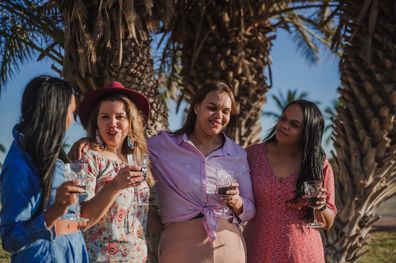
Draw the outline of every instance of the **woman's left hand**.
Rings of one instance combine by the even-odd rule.
[[[232,189],[227,191],[227,195],[228,195],[225,199],[227,205],[228,205],[236,212],[239,210],[241,210],[243,205],[243,201],[240,195],[239,189],[239,185],[237,182],[233,182],[232,185]]]
[[[319,193],[316,197],[317,197],[316,206],[316,208],[320,209],[321,208],[325,206],[326,205],[327,195],[327,190],[324,188],[320,188]]]

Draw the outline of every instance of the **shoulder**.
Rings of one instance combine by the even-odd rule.
[[[147,140],[149,149],[155,149],[160,147],[167,146],[171,144],[174,144],[181,135],[174,134],[167,131],[161,131],[156,135],[151,137]]]
[[[236,143],[231,139],[225,135],[225,139],[226,139],[224,147],[225,147],[227,151],[232,150],[235,154],[236,155],[246,157],[246,153],[245,149]]]
[[[40,183],[39,178],[35,170],[31,165],[26,155],[21,152],[14,152],[12,147],[7,155],[7,156],[3,166],[0,178],[1,178],[1,185],[3,192],[4,189],[11,190],[16,188],[23,189],[27,187],[31,187],[33,182]]]
[[[246,150],[247,154],[249,155],[258,151],[264,147],[264,143],[258,143],[250,145],[246,148]]]
[[[168,139],[171,134],[169,132],[165,131],[160,131],[158,134],[151,137],[147,140],[149,145],[155,144],[160,142],[165,139]]]
[[[330,162],[328,159],[325,159],[323,165],[323,174],[326,176],[330,174],[333,174],[333,170]]]

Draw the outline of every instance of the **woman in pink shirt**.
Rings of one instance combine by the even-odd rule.
[[[159,255],[159,263],[196,262],[220,262],[237,263],[246,262],[245,244],[238,224],[254,218],[255,210],[250,175],[245,151],[225,135],[235,127],[236,107],[234,97],[229,87],[221,81],[205,85],[201,88],[193,99],[185,122],[182,128],[173,133],[163,132],[149,139],[148,144],[151,158],[152,172],[156,181],[156,187],[160,208],[161,220],[164,226],[160,242]],[[224,174],[236,176],[231,188],[227,192],[227,196],[222,198],[217,194],[216,189],[219,179]]]
[[[314,103],[304,100],[297,100],[287,105],[277,123],[263,143],[253,145],[248,147],[247,151],[256,200],[257,213],[255,218],[248,223],[244,232],[246,239],[249,263],[265,263],[269,262],[288,263],[308,262],[317,263],[324,262],[324,252],[319,228],[308,227],[308,223],[314,222],[313,212],[325,229],[330,228],[334,220],[336,213],[334,198],[334,179],[331,165],[327,160],[321,144],[324,125],[322,114]],[[311,203],[315,210],[309,207],[304,190],[304,183],[313,180],[319,181],[317,196],[316,203]]]

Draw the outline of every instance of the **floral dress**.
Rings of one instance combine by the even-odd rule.
[[[248,222],[244,232],[247,248],[247,262],[252,263],[268,263],[272,262],[283,263],[318,263],[325,262],[322,242],[320,230],[307,227],[301,222],[305,211],[288,208],[285,204],[295,196],[295,188],[298,177],[298,174],[292,174],[283,179],[277,178],[274,174],[266,156],[266,149],[265,144],[257,144],[251,146],[247,149],[248,159],[252,180],[256,203],[256,215],[254,219]],[[324,185],[327,190],[327,207],[336,214],[336,208],[334,202],[334,179],[332,170],[329,161],[325,160],[323,168]]]
[[[147,246],[144,234],[140,235],[137,234],[139,230],[145,230],[147,221],[148,209],[148,205],[140,205],[136,202],[138,194],[142,203],[148,204],[150,195],[149,187],[146,182],[137,187],[132,187],[122,190],[113,203],[106,214],[101,218],[99,222],[84,232],[84,236],[89,256],[90,262],[133,262],[138,263],[147,261]],[[120,169],[126,165],[125,163],[107,159],[102,156],[97,152],[89,150],[83,155],[83,160],[88,163],[89,169],[89,182],[86,189],[86,200],[89,200],[117,175]]]

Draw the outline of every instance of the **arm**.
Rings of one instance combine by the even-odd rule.
[[[107,212],[119,194],[123,189],[137,185],[143,180],[143,173],[134,171],[139,167],[130,167],[130,166],[122,168],[117,175],[98,192],[95,194],[96,182],[96,178],[99,172],[96,168],[95,159],[91,156],[85,159],[87,160],[89,167],[89,176],[92,182],[87,185],[86,189],[89,199],[81,204],[81,217],[86,218],[89,220],[86,227],[88,228],[97,223]]]
[[[238,183],[233,185],[237,188],[234,190],[230,190],[227,192],[233,196],[226,203],[233,208],[235,214],[236,214],[242,222],[247,221],[253,218],[255,214],[254,197],[253,193],[249,167],[246,159],[246,155],[244,155],[240,173],[237,178]]]
[[[72,146],[68,154],[68,157],[72,160],[74,161],[79,160],[82,158],[83,153],[87,151],[91,145],[89,138],[84,137],[75,142]]]
[[[12,253],[16,253],[31,244],[40,239],[53,240],[55,237],[55,229],[52,227],[56,219],[65,214],[69,205],[77,202],[78,198],[76,194],[72,194],[69,192],[81,192],[84,190],[74,186],[72,182],[65,183],[60,186],[57,191],[55,204],[45,212],[36,213],[41,201],[41,185],[38,178],[26,164],[21,162],[10,165],[2,172],[1,193],[1,205],[2,207],[0,217],[1,223],[0,228],[2,241],[4,249]]]
[[[323,170],[324,186],[324,194],[323,196],[325,200],[322,201],[323,204],[322,207],[325,208],[321,211],[316,211],[317,215],[321,222],[325,223],[325,230],[329,229],[332,225],[334,221],[337,211],[336,212],[335,202],[334,179],[332,168],[329,162],[326,160]]]

